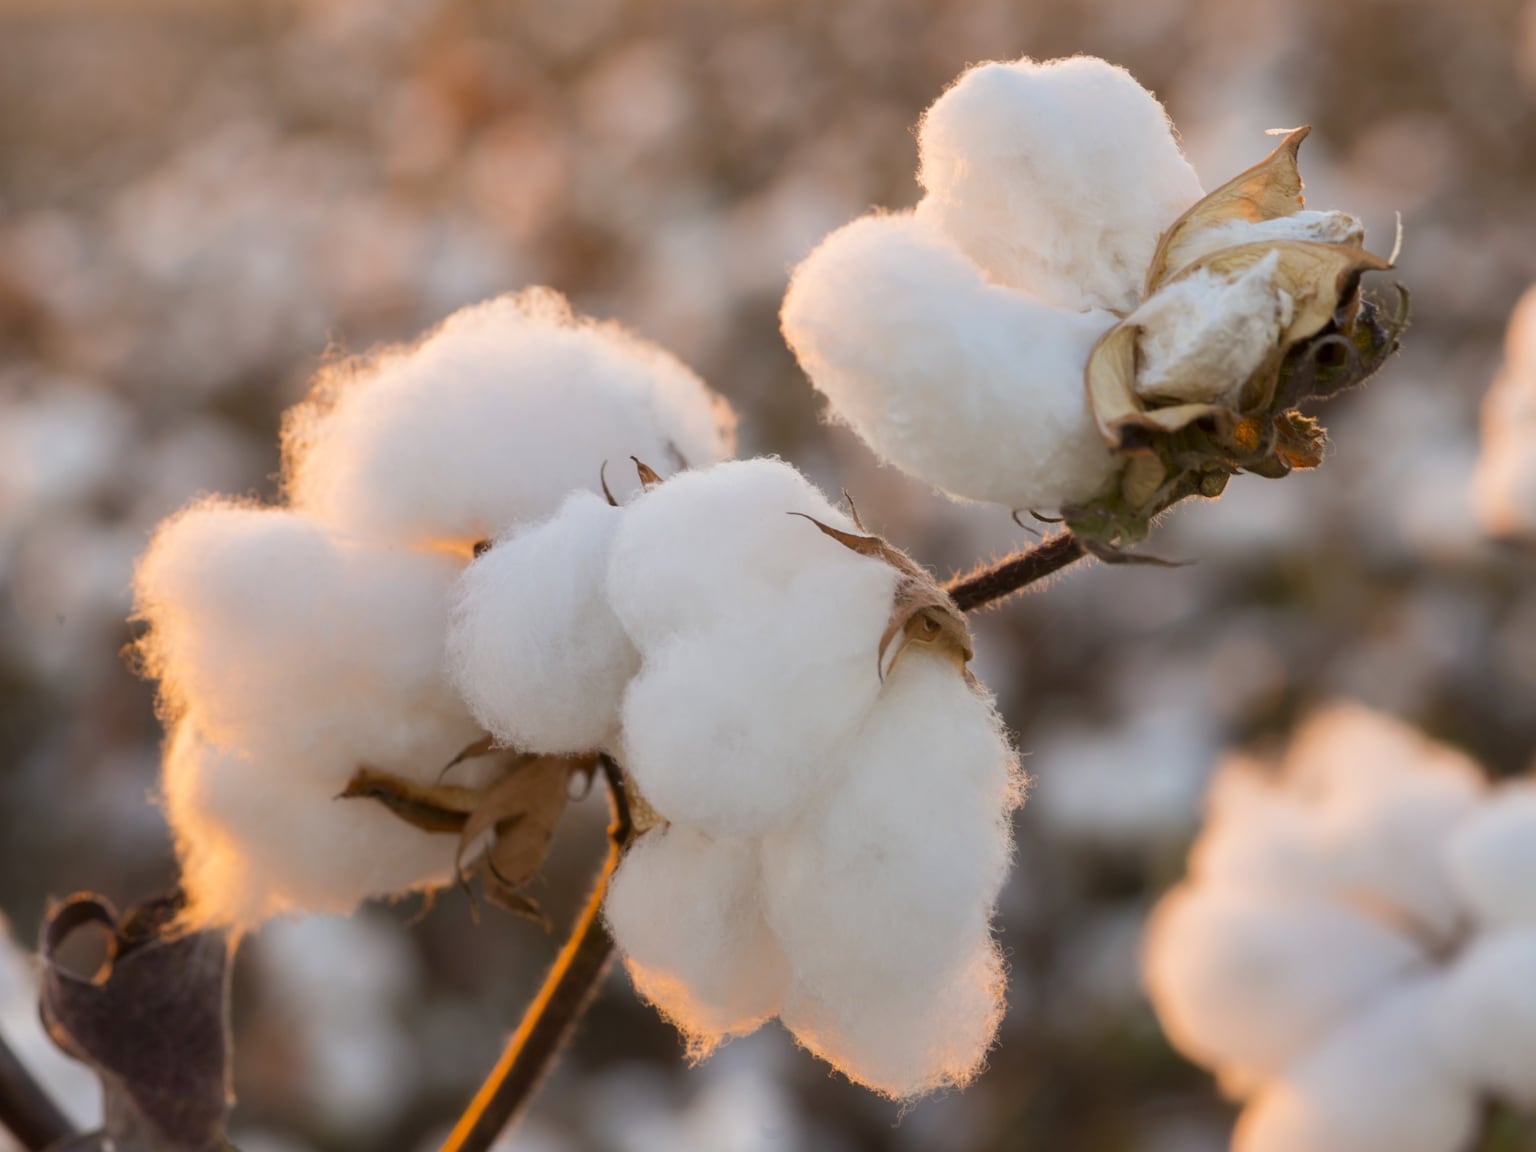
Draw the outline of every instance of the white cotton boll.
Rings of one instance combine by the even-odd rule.
[[[1474,506],[1485,531],[1496,537],[1536,537],[1536,289],[1528,290],[1515,308],[1508,325],[1504,365],[1483,400],[1481,415],[1482,447],[1473,481]]]
[[[1231,397],[1277,351],[1280,331],[1290,322],[1294,302],[1276,283],[1280,255],[1273,251],[1233,279],[1201,269],[1163,287],[1131,315],[1129,322],[1138,325],[1139,368],[1134,386],[1139,395],[1153,399],[1186,402],[1213,402]]]
[[[1144,959],[1146,985],[1164,1030],[1178,1050],[1217,1071],[1226,1087],[1242,1095],[1286,1068],[1334,1028],[1397,979],[1424,966],[1424,956],[1409,939],[1343,905],[1306,901],[1291,901],[1216,888],[1184,886],[1164,897],[1147,928]]]
[[[1350,1020],[1281,1080],[1266,1087],[1240,1118],[1233,1140],[1233,1152],[1463,1152],[1476,1133],[1479,1111],[1477,1098],[1440,1063],[1431,1039],[1435,984],[1429,980],[1390,991],[1365,1013]]]
[[[763,841],[763,882],[769,922],[793,968],[795,990],[786,1003],[785,1020],[809,1045],[854,1079],[899,1098],[966,1081],[976,1072],[999,1019],[1001,986],[989,923],[1011,852],[1009,814],[1019,798],[1013,756],[990,702],[976,695],[943,656],[913,649],[900,657],[864,726],[841,753],[841,776],[792,828]]]
[[[369,362],[324,376],[311,399],[290,413],[283,433],[287,486],[293,504],[353,533],[395,542],[470,544],[552,513],[567,493],[577,488],[596,489],[604,461],[616,491],[633,492],[632,468],[620,467],[633,454],[661,471],[720,460],[732,451],[734,417],[688,368],[660,349],[614,326],[576,319],[561,296],[535,289],[461,310],[415,347],[387,351]]]
[[[1083,375],[1092,347],[1117,319],[1107,312],[1075,313],[1041,303],[1018,291],[986,283],[975,265],[934,231],[909,215],[862,218],[829,236],[795,271],[782,310],[783,333],[814,385],[829,398],[833,412],[887,462],[960,498],[993,501],[1015,508],[1053,509],[1091,497],[1115,471],[1116,461],[1093,426]]]
[[[609,548],[622,513],[594,494],[577,490],[551,519],[502,539],[470,565],[460,578],[450,624],[448,651],[453,680],[478,720],[499,740],[521,751],[557,754],[579,753],[607,747],[615,736],[624,686],[639,667],[639,657],[608,604],[605,590]]]
[[[605,900],[605,916],[638,991],[684,1032],[693,1055],[700,1058],[727,1036],[748,1033],[779,1010],[788,974],[784,958],[765,922],[757,890],[760,872],[756,844],[738,840],[717,840],[688,827],[675,824],[647,832],[629,848]]]
[[[1174,274],[1184,266],[1222,249],[1253,243],[1297,241],[1358,246],[1364,242],[1364,226],[1357,217],[1342,211],[1301,210],[1291,215],[1258,221],[1227,220],[1217,225],[1196,230],[1182,237],[1174,255],[1177,265],[1167,270]]]
[[[314,520],[286,511],[205,503],[175,517],[158,531],[136,574],[137,612],[151,627],[140,645],[147,673],[160,679],[162,709],[179,722],[167,750],[163,788],[196,919],[246,925],[284,911],[349,912],[361,899],[447,882],[452,873],[454,840],[417,831],[371,801],[334,799],[362,765],[429,782],[480,730],[446,681],[443,650],[450,588],[460,564],[449,557],[364,548],[333,538]],[[462,779],[472,783],[478,766],[466,765]]]
[[[942,229],[996,281],[1069,309],[1102,308],[1128,311],[1134,307],[1161,232],[1202,195],[1198,179],[1182,155],[1162,105],[1125,70],[1089,56],[1045,62],[986,63],[968,70],[926,111],[919,129],[920,180],[928,194],[919,212]]]
[[[1206,800],[1206,822],[1189,855],[1189,875],[1202,884],[1290,897],[1314,893],[1326,887],[1329,874],[1312,816],[1263,765],[1244,755],[1229,756],[1214,775]]]
[[[830,613],[869,607],[869,602],[883,600],[876,638],[882,629],[896,577],[889,565],[855,554],[822,533],[808,516],[841,531],[858,533],[857,526],[790,465],[773,458],[756,458],[683,473],[661,484],[626,509],[609,555],[608,594],[615,613],[642,652],[681,633],[755,621],[761,624],[769,613],[794,603],[797,615],[774,620],[773,628],[804,628],[804,612],[819,607],[795,590],[810,580],[845,584],[841,601],[820,606]],[[857,623],[838,629],[856,632]]]
[[[1446,845],[1446,859],[1455,888],[1483,925],[1494,927],[1516,926],[1536,928],[1536,782],[1504,784],[1474,813],[1461,822]]]
[[[1469,1085],[1526,1111],[1536,1107],[1536,929],[1501,932],[1478,938],[1453,963],[1443,981],[1443,991],[1436,1004],[1437,1038],[1447,1064]]]

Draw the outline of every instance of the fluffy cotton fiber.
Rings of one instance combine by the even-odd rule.
[[[913,647],[881,670],[880,647],[904,576],[886,560],[852,551],[806,517],[846,533],[860,530],[789,466],[770,459],[721,464],[666,480],[618,510],[575,496],[550,521],[501,540],[468,570],[456,609],[457,676],[485,722],[510,741],[564,747],[608,737],[617,669],[639,667],[623,688],[615,746],[647,808],[664,820],[633,844],[613,881],[605,913],[638,990],[680,1027],[695,1057],[777,1014],[802,1042],[856,1080],[897,1098],[968,1080],[978,1068],[1001,1017],[1002,967],[989,922],[1010,854],[1008,814],[1019,798],[1012,753],[990,701],[977,693],[945,651]],[[566,698],[580,686],[597,716],[584,731]],[[554,565],[566,574],[560,588],[547,587],[527,572]],[[549,651],[565,633],[578,637],[570,652]]]
[[[333,800],[363,764],[429,782],[449,759],[480,731],[443,677],[443,649],[448,597],[458,565],[447,556],[361,548],[298,512],[206,502],[162,525],[137,569],[136,612],[150,627],[139,646],[147,672],[160,680],[162,705],[175,729],[167,759],[164,793],[197,919],[247,924],[284,910],[348,911],[364,898],[444,882],[451,873],[453,842],[421,834],[375,806]]]
[[[1174,1046],[1212,1069],[1231,1092],[1252,1098],[1237,1127],[1234,1152],[1389,1152],[1457,1152],[1467,1146],[1484,1100],[1496,1098],[1525,1106],[1536,1104],[1536,917],[1528,895],[1536,876],[1529,864],[1536,814],[1528,781],[1490,789],[1472,761],[1401,724],[1352,705],[1324,710],[1302,727],[1277,771],[1242,759],[1223,768],[1214,785],[1206,828],[1191,854],[1191,879],[1164,898],[1153,917],[1146,941],[1145,978],[1155,1007]]]
[[[311,399],[290,412],[284,426],[286,484],[292,504],[351,533],[389,542],[471,544],[551,514],[574,488],[597,489],[600,469],[637,456],[659,470],[706,465],[731,454],[735,419],[692,372],[670,355],[615,326],[577,319],[557,293],[534,290],[461,310],[420,343],[324,374]],[[634,490],[633,470],[610,466],[611,481],[622,495]]]
[[[1509,320],[1504,366],[1486,395],[1482,409],[1482,447],[1473,484],[1474,506],[1486,532],[1498,537],[1536,538],[1536,289],[1531,289],[1523,296]]]
[[[170,733],[162,787],[196,920],[248,926],[279,912],[349,912],[360,900],[443,884],[452,878],[456,840],[420,832],[372,802],[335,799],[359,768],[372,767],[428,784],[487,727],[501,739],[533,750],[592,751],[614,736],[621,692],[639,658],[605,605],[603,559],[615,526],[613,511],[593,496],[572,498],[558,522],[518,532],[553,513],[572,490],[598,488],[601,465],[639,455],[664,469],[717,460],[731,448],[732,419],[727,408],[675,359],[615,327],[578,320],[555,294],[537,290],[463,310],[419,344],[331,370],[285,422],[285,484],[291,507],[261,508],[214,502],[197,505],[162,525],[138,569],[135,612],[150,626],[140,648],[146,673],[156,678]],[[503,538],[454,589],[475,542]],[[452,606],[452,667],[478,722],[450,683],[447,644]],[[473,761],[456,769],[455,783],[476,784],[483,771]]]

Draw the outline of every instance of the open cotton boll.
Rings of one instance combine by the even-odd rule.
[[[692,1055],[700,1058],[727,1036],[747,1033],[779,1011],[789,972],[781,952],[765,922],[758,890],[759,866],[756,844],[742,840],[716,840],[687,826],[674,824],[647,832],[628,849],[604,903],[606,919],[638,991],[684,1032]]]
[[[181,720],[169,738],[160,789],[181,865],[182,884],[188,895],[188,922],[248,928],[274,916],[293,913],[350,914],[365,899],[442,886],[452,881],[456,844],[452,837],[434,836],[406,824],[379,804],[335,798],[356,765],[328,758],[306,758],[289,750],[280,756],[251,755],[219,748],[201,737],[190,719]],[[440,767],[446,751],[431,763]]]
[[[883,460],[958,497],[1044,510],[1089,498],[1112,475],[1116,462],[1092,423],[1084,383],[1084,369],[1095,342],[1117,319],[1105,312],[1079,313],[1052,307],[1011,289],[986,283],[975,263],[911,215],[863,217],[831,235],[794,271],[781,316],[784,335],[814,385],[829,398],[834,416],[849,425]]]
[[[1437,1040],[1446,1061],[1466,1083],[1522,1109],[1536,1108],[1536,929],[1503,931],[1476,939],[1464,954],[1457,957],[1443,981],[1444,989],[1436,1004]]]
[[[1280,333],[1290,321],[1294,302],[1276,283],[1280,254],[1274,251],[1232,279],[1201,268],[1167,285],[1138,308],[1129,321],[1140,326],[1137,342],[1140,367],[1135,380],[1136,392],[1153,399],[1190,402],[1213,402],[1224,399],[1235,384],[1241,386],[1278,350]]]
[[[1286,900],[1212,888],[1184,886],[1164,897],[1150,921],[1145,942],[1144,967],[1147,987],[1163,1028],[1177,1049],[1218,1071],[1224,1087],[1242,1095],[1279,1073],[1398,977],[1425,966],[1425,957],[1409,939],[1341,905]]]
[[[1448,867],[1456,890],[1484,926],[1495,927],[1515,926],[1536,928],[1536,782],[1521,782],[1502,786],[1480,809],[1459,824],[1445,848]]]
[[[623,690],[639,665],[639,656],[606,602],[607,555],[622,512],[594,494],[579,490],[569,496],[555,517],[503,538],[466,568],[459,582],[448,635],[448,650],[453,680],[478,720],[499,740],[521,751],[557,754],[581,753],[606,747],[615,736]]]
[[[203,737],[224,749],[263,756],[338,757],[335,793],[359,763],[432,777],[451,755],[480,732],[445,678],[444,645],[450,590],[461,564],[449,557],[359,546],[304,515],[277,509],[204,502],[172,518],[158,529],[135,574],[135,614],[150,627],[138,646],[147,674],[159,680],[162,705],[170,715],[192,714]]]
[[[1189,875],[1202,884],[1289,898],[1325,889],[1329,873],[1310,812],[1260,763],[1244,755],[1233,755],[1224,762],[1213,777],[1206,799],[1206,824],[1189,852]]]
[[[1483,400],[1481,415],[1482,446],[1473,482],[1474,507],[1485,532],[1498,537],[1536,537],[1536,288],[1526,291],[1510,317],[1506,338],[1505,363]]]
[[[754,623],[766,630],[790,629],[811,636],[812,616],[870,609],[870,602],[881,601],[877,640],[897,577],[889,565],[855,554],[822,534],[807,516],[842,531],[857,532],[857,526],[790,465],[773,458],[756,458],[683,473],[656,487],[626,509],[610,553],[607,594],[617,616],[642,652],[681,633]],[[808,579],[847,583],[835,603],[819,603],[792,590]],[[846,624],[830,624],[839,631],[858,631],[862,615]],[[791,616],[774,616],[794,604]]]
[[[1203,194],[1197,177],[1181,154],[1163,106],[1125,70],[1089,56],[1038,63],[1025,58],[1009,63],[987,63],[969,69],[927,110],[919,127],[920,181],[928,193],[919,213],[942,228],[992,279],[1068,309],[1101,308],[1125,312],[1134,307],[1161,232]]]
[[[1479,1110],[1475,1094],[1442,1066],[1431,1038],[1435,985],[1432,979],[1391,991],[1365,1013],[1349,1021],[1283,1078],[1264,1089],[1241,1117],[1233,1139],[1233,1152],[1462,1152],[1469,1147],[1477,1129]]]
[[[353,533],[395,542],[468,545],[552,513],[569,491],[598,488],[600,467],[636,456],[660,468],[707,464],[731,454],[734,420],[725,404],[676,358],[614,326],[575,318],[562,296],[545,290],[533,290],[463,309],[414,347],[389,350],[360,365],[349,365],[323,375],[310,399],[288,413],[284,431],[285,476],[291,503]],[[633,491],[627,469],[611,468],[614,483]]]
[[[892,604],[888,593],[882,600],[834,599],[793,603],[784,616],[686,635],[647,653],[642,671],[629,686],[623,702],[624,761],[646,800],[666,819],[688,823],[719,836],[756,836],[784,826],[812,801],[829,776],[839,770],[838,747],[860,725],[879,692],[878,643]],[[820,630],[806,626],[814,621],[827,626]]]
[[[1009,815],[1019,798],[1013,755],[990,701],[976,695],[941,654],[910,650],[898,660],[865,724],[841,752],[841,775],[793,827],[763,840],[763,884],[770,925],[789,959],[795,984],[785,1022],[807,1019],[808,1043],[852,1078],[895,1096],[909,1096],[944,1085],[965,1083],[979,1066],[997,1023],[1001,990],[990,931],[991,914],[1011,851]],[[941,1001],[941,1010],[917,1009]]]

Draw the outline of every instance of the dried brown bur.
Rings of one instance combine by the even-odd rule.
[[[950,596],[931,574],[908,555],[877,536],[852,534],[832,527],[804,513],[790,513],[811,522],[824,534],[858,554],[882,561],[897,570],[900,575],[895,591],[892,614],[878,647],[878,671],[882,681],[908,647],[931,648],[948,657],[969,681],[972,677],[967,666],[974,654],[970,631],[965,617]]]
[[[1274,412],[1282,367],[1291,349],[1322,334],[1330,326],[1349,334],[1360,306],[1359,285],[1363,272],[1388,270],[1392,264],[1351,242],[1339,243],[1285,238],[1238,244],[1210,251],[1211,230],[1234,224],[1255,224],[1293,215],[1304,207],[1296,152],[1309,129],[1292,131],[1267,158],[1202,199],[1175,222],[1161,238],[1148,273],[1145,296],[1193,275],[1208,273],[1229,282],[1274,253],[1279,257],[1274,286],[1292,299],[1291,315],[1262,364],[1245,380],[1232,380],[1221,402],[1166,401],[1138,389],[1140,325],[1126,319],[1107,332],[1093,349],[1084,375],[1088,399],[1099,432],[1108,445],[1127,456],[1118,493],[1130,510],[1153,509],[1204,467],[1227,473],[1241,469],[1278,476],[1293,468],[1314,466],[1322,459],[1322,431],[1315,421],[1294,411]],[[1194,453],[1187,438],[1175,444],[1170,439],[1199,423],[1201,430]]]
[[[364,766],[357,771],[340,797],[375,800],[412,826],[431,833],[458,835],[460,845],[455,867],[464,881],[463,857],[481,848],[482,886],[487,898],[496,905],[546,923],[538,905],[522,891],[538,875],[548,851],[557,824],[569,801],[569,781],[572,773],[595,771],[595,758],[508,754],[504,774],[484,788],[422,783]]]

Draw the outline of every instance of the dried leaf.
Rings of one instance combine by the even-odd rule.
[[[1322,462],[1327,442],[1326,433],[1318,421],[1297,411],[1290,411],[1280,415],[1275,422],[1276,435],[1275,454],[1289,469],[1308,469],[1318,467]]]
[[[91,1065],[104,1082],[104,1130],[66,1143],[67,1149],[121,1152],[227,1152],[232,1149],[223,1131],[232,1101],[227,1012],[231,943],[222,932],[181,932],[176,924],[185,904],[180,893],[139,904],[120,919],[105,899],[84,893],[51,908],[44,925],[42,1003],[43,1019],[54,1041],[69,1054]],[[110,932],[109,962],[93,980],[66,971],[56,960],[58,949],[75,931],[93,923]]]
[[[630,456],[635,466],[643,489],[648,491],[653,486],[662,482],[663,478],[650,467],[636,457]]]
[[[439,784],[425,785],[391,773],[364,767],[356,772],[338,799],[372,799],[381,803],[402,820],[428,833],[459,833],[480,802],[482,789]]]
[[[538,873],[551,842],[555,828],[568,803],[568,781],[572,768],[571,760],[561,757],[543,756],[523,759],[514,764],[505,777],[484,791],[461,831],[459,849],[460,857],[490,831],[496,835],[486,854],[488,867],[498,882],[513,890],[523,887]]]
[[[1304,126],[1294,130],[1264,159],[1206,196],[1185,212],[1161,237],[1148,271],[1144,295],[1149,295],[1163,284],[1171,272],[1179,272],[1190,262],[1187,255],[1195,238],[1203,231],[1235,221],[1252,223],[1293,215],[1304,206],[1303,185],[1298,166],[1298,150],[1311,128]]]
[[[604,460],[600,466],[600,485],[602,493],[610,507],[619,507],[619,503],[614,496],[606,481],[606,460]]]

